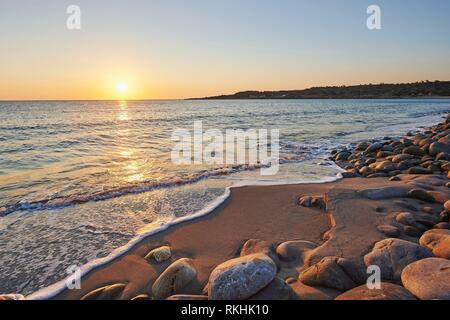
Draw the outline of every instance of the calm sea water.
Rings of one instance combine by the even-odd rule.
[[[80,265],[97,258],[106,256],[113,250],[124,245],[139,233],[165,222],[196,212],[224,193],[225,189],[238,181],[313,181],[334,177],[339,170],[323,162],[331,148],[362,139],[401,135],[407,131],[434,124],[450,106],[449,99],[429,100],[355,100],[195,101],[134,101],[0,102],[0,244],[0,293],[16,292],[26,294],[63,279],[69,266]],[[174,142],[170,139],[174,129],[181,128],[193,130],[194,121],[203,120],[203,129],[279,129],[282,165],[278,175],[264,178],[256,171],[220,166],[196,165],[173,165],[170,155]]]

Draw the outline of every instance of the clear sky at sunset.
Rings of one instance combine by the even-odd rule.
[[[113,99],[122,97],[137,99],[182,98],[220,94],[246,90],[300,89],[313,86],[387,82],[410,82],[422,80],[450,80],[450,1],[440,0],[415,1],[317,0],[312,1],[290,0],[267,1],[261,0],[134,0],[130,1],[108,0],[0,0],[0,99]],[[382,29],[373,31],[366,28],[366,9],[371,4],[380,5],[382,15]],[[81,30],[67,30],[66,25],[66,8],[73,3],[81,8]]]

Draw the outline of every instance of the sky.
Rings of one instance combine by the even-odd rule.
[[[274,90],[301,89],[315,86],[410,82],[426,80],[450,80],[450,1],[442,0],[263,0],[0,0],[0,100],[79,99],[173,99],[227,94],[245,90]],[[381,10],[381,30],[369,30],[366,25],[368,5],[377,4]],[[66,12],[68,5],[78,5],[81,10],[81,30],[69,30],[65,24],[69,16]]]

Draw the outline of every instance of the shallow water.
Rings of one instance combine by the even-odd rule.
[[[435,124],[450,106],[449,99],[429,100],[292,100],[210,101],[134,101],[0,102],[0,209],[0,264],[0,292],[30,293],[65,277],[69,265],[81,265],[93,259],[106,256],[114,249],[124,245],[143,230],[195,212],[221,195],[227,187],[239,181],[267,182],[286,181],[317,181],[334,177],[339,170],[323,161],[331,148],[362,139],[401,135],[417,127]],[[194,121],[202,120],[204,129],[280,129],[281,166],[277,176],[261,176],[258,169],[251,171],[207,165],[176,165],[171,162],[170,152],[175,143],[171,139],[172,131],[178,128],[193,130]]]

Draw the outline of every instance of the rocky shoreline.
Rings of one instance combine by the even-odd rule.
[[[191,251],[174,244],[170,237],[152,239],[124,257],[113,262],[107,267],[82,278],[82,289],[63,292],[55,299],[108,300],[114,299],[129,300],[331,300],[413,300],[450,299],[450,114],[443,122],[424,131],[409,134],[399,139],[386,138],[380,141],[363,141],[350,148],[333,151],[332,159],[345,170],[342,181],[314,187],[310,185],[284,188],[281,192],[303,190],[303,194],[298,196],[286,221],[295,221],[304,216],[327,221],[328,229],[324,232],[317,226],[321,241],[309,241],[300,230],[297,238],[287,235],[285,241],[273,241],[269,234],[261,231],[255,239],[241,238],[243,245],[230,251],[235,246],[232,242],[228,248],[217,248],[214,263],[206,257],[207,262],[201,263],[201,249],[209,244],[200,237],[194,244],[199,248]],[[236,232],[239,239],[239,222],[229,218],[236,231],[226,227],[209,230],[219,238],[222,232],[226,237],[231,232]],[[189,237],[189,226],[181,226],[174,237]],[[23,299],[21,295],[2,295],[0,300]],[[213,216],[192,224],[210,223],[219,217]],[[269,226],[275,215],[260,216]],[[251,211],[250,206],[239,210],[240,215]],[[373,288],[368,286],[371,279],[378,279]],[[283,229],[274,230],[275,234],[283,233]],[[379,278],[370,278],[378,273]]]

